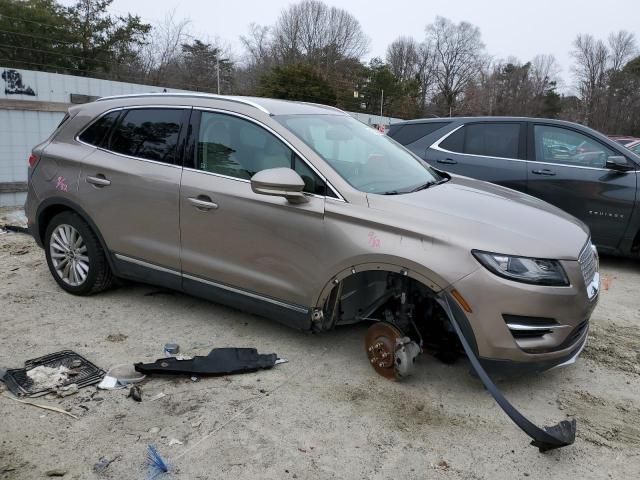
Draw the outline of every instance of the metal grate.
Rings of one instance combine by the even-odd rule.
[[[597,263],[597,255],[593,246],[590,240],[585,244],[579,256],[578,261],[580,265],[584,279],[586,285],[588,285],[593,279],[598,267]]]
[[[70,350],[66,350],[34,359],[26,361],[23,369],[8,369],[3,379],[11,392],[18,396],[32,395],[49,390],[39,388],[33,384],[32,380],[28,377],[26,372],[38,366],[44,366],[54,368],[61,366],[67,367],[71,372],[69,378],[57,387],[61,387],[72,384],[77,384],[79,388],[91,385],[100,382],[105,375],[104,371],[78,354]]]

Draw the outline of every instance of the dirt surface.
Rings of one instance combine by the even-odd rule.
[[[127,397],[128,390],[100,391],[90,386],[67,398],[38,398],[31,401],[64,409],[79,419],[15,402],[6,391],[0,393],[0,479],[46,479],[46,472],[65,473],[64,478],[146,478],[146,446],[153,443],[171,466],[170,478],[197,479],[220,478],[478,479],[551,478],[637,478],[640,471],[640,263],[619,259],[603,259],[601,267],[606,286],[592,320],[591,341],[577,364],[532,377],[498,383],[511,401],[538,424],[552,424],[564,418],[577,418],[579,435],[574,446],[543,454],[528,445],[527,437],[511,423],[470,372],[466,360],[447,366],[427,355],[420,358],[416,375],[399,384],[377,376],[367,363],[363,348],[364,326],[355,326],[320,335],[306,335],[269,321],[177,293],[135,283],[93,297],[77,298],[61,291],[50,276],[42,252],[28,235],[0,232],[0,367],[21,367],[25,360],[64,349],[73,349],[104,369],[119,364],[160,359],[165,342],[179,342],[182,354],[205,355],[212,347],[249,346],[265,353],[275,352],[290,361],[267,371],[231,377],[200,379],[150,377],[143,383],[141,404]]]

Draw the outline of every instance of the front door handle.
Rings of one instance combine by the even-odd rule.
[[[105,176],[101,174],[99,174],[95,176],[87,176],[86,179],[87,182],[94,185],[98,187],[103,187],[111,185],[111,181],[105,178]]]
[[[445,158],[447,159],[438,159],[437,162],[443,164],[448,164],[450,165],[457,164],[457,161],[453,159],[449,158]]]
[[[218,204],[211,201],[210,197],[203,195],[196,197],[189,197],[188,200],[191,205],[200,210],[206,211],[218,209]]]
[[[548,169],[535,169],[537,170],[532,170],[532,173],[537,175],[554,176],[556,175],[556,172],[552,170]]]

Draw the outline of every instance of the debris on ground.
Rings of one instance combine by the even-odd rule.
[[[22,233],[28,233],[27,223],[27,219],[22,209],[9,212],[0,217],[0,229],[7,231]]]
[[[55,392],[57,396],[63,398],[71,395],[76,394],[79,392],[79,388],[77,384],[73,384],[67,385],[63,387],[59,387],[55,389]]]
[[[254,372],[260,369],[270,369],[280,360],[275,353],[269,354],[259,354],[255,348],[217,348],[211,350],[207,356],[197,356],[189,360],[179,360],[173,357],[159,359],[152,363],[135,363],[134,367],[136,371],[146,374],[166,374],[196,376],[215,376]]]
[[[98,462],[94,465],[93,470],[98,474],[104,474],[109,466],[110,466],[110,464],[117,460],[122,456],[118,455],[117,455],[109,460],[107,457],[101,457]]]
[[[130,390],[128,396],[137,402],[141,402],[142,400],[142,391],[140,387],[136,385],[135,385],[130,388]]]
[[[166,343],[164,346],[164,351],[165,357],[169,357],[176,356],[179,352],[180,348],[178,344],[176,343]]]
[[[169,446],[178,445],[183,445],[183,442],[177,439],[173,438],[172,437],[169,441]]]
[[[77,419],[80,418],[63,409],[46,405],[35,403],[30,401],[22,400],[12,397],[3,394],[4,397],[12,400],[19,403],[32,406],[43,409],[59,413],[64,414],[73,418]]]
[[[109,334],[106,338],[107,341],[112,342],[121,342],[125,341],[128,337],[127,335],[120,333],[116,333],[118,334]]]
[[[70,350],[65,350],[26,361],[23,368],[7,370],[3,378],[4,382],[12,393],[18,396],[31,396],[53,391],[75,383],[79,389],[100,382],[105,372],[80,355]]]
[[[169,467],[168,463],[164,460],[154,445],[148,445],[147,455],[146,460],[148,465],[150,469],[150,478],[155,478],[160,475],[169,471]]]
[[[145,375],[137,372],[131,364],[122,364],[111,367],[107,372],[102,380],[97,387],[100,389],[107,390],[120,389],[125,388],[131,384],[137,383],[141,381],[145,378]]]
[[[67,470],[63,469],[52,469],[46,471],[45,474],[48,477],[64,477],[68,472]]]
[[[34,388],[40,390],[51,390],[63,384],[69,377],[70,370],[66,366],[49,367],[41,365],[25,372],[27,376],[31,381]]]

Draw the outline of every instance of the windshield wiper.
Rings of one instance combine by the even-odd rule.
[[[432,186],[437,185],[443,184],[449,180],[449,178],[445,177],[438,181],[431,181],[419,186],[412,190],[411,189],[411,193],[426,189]]]

